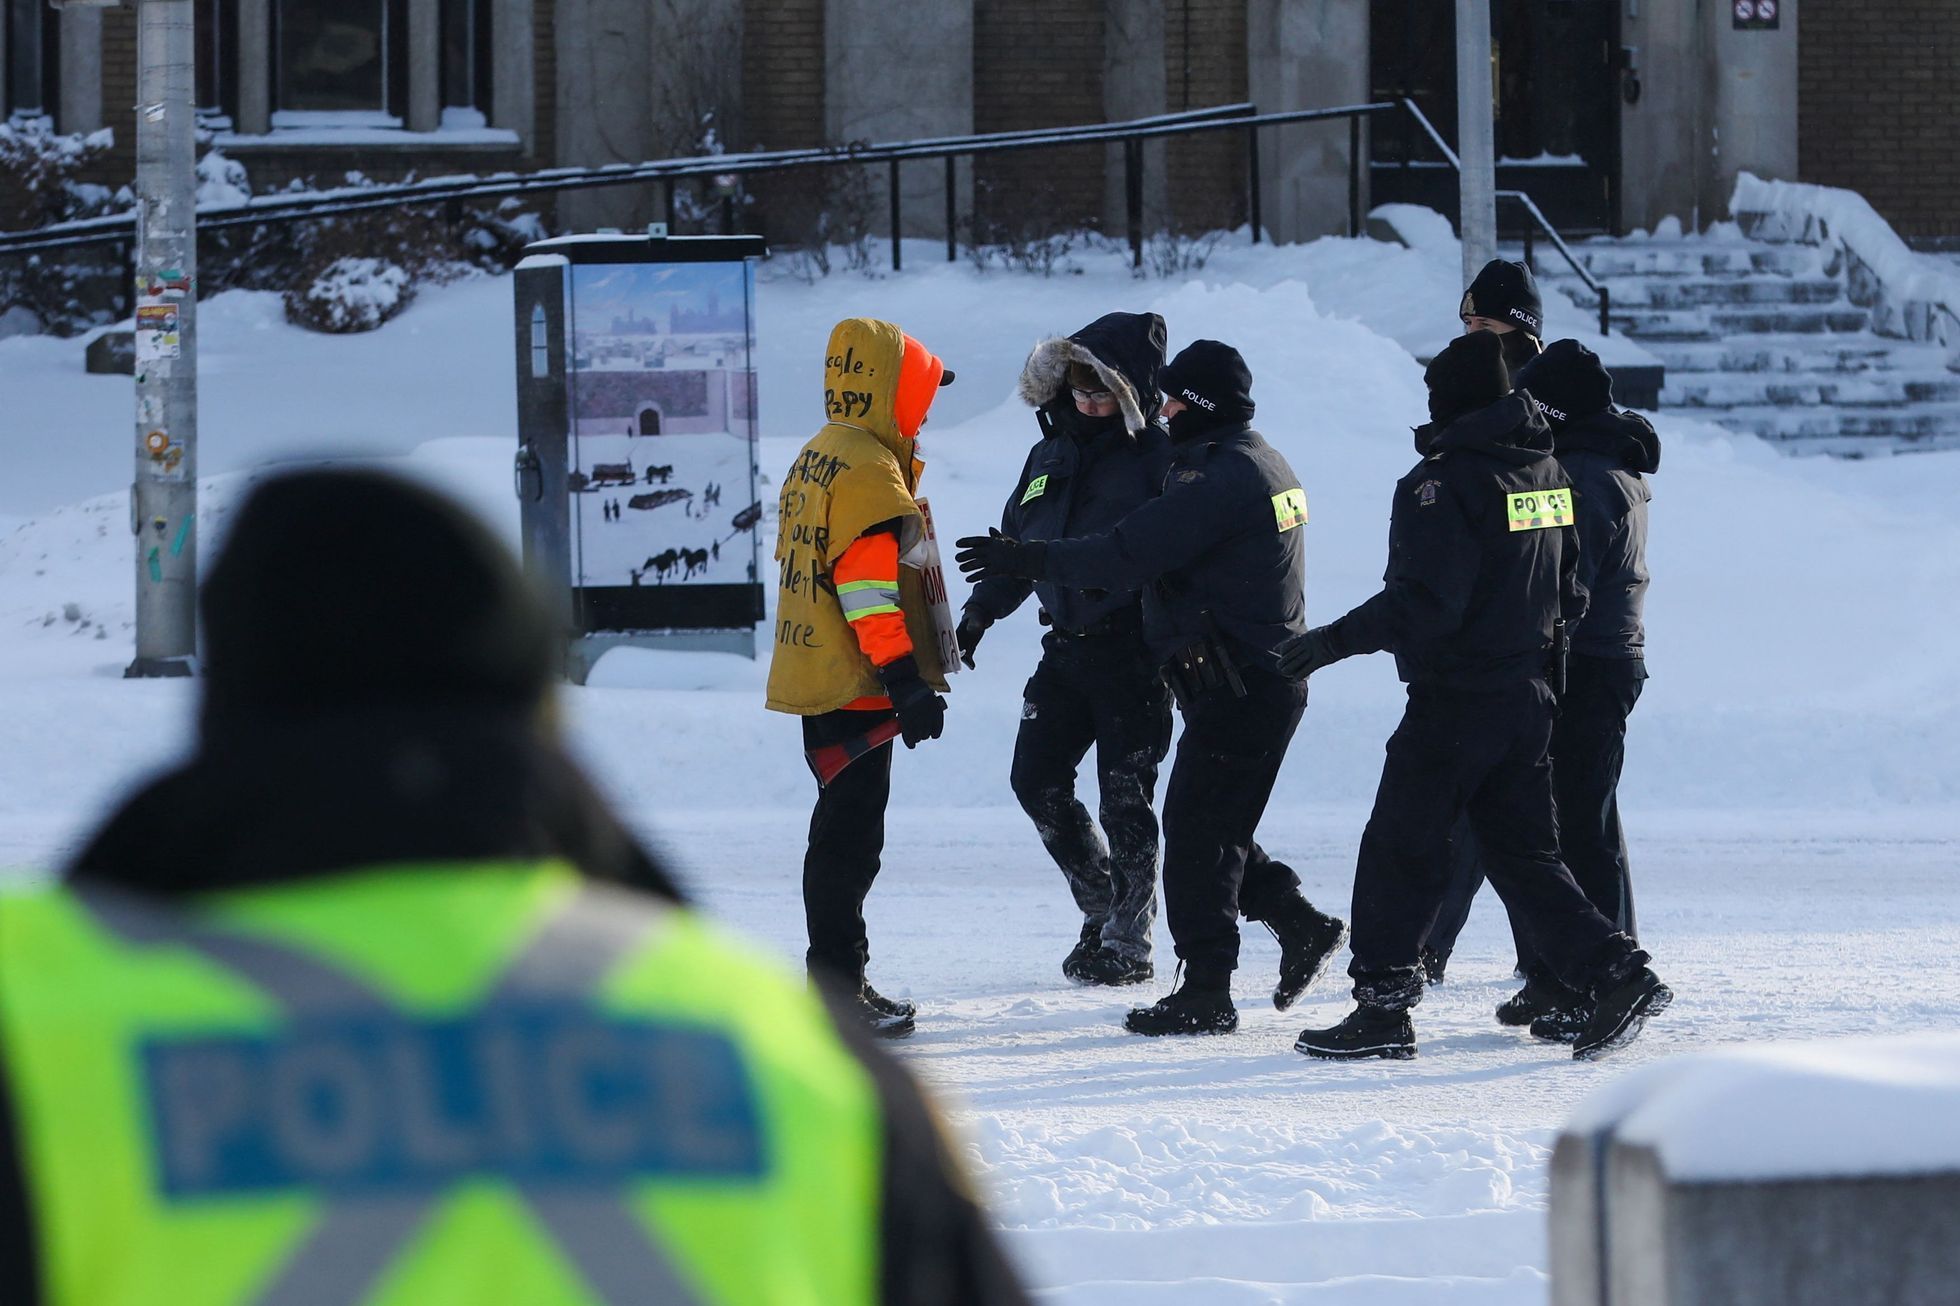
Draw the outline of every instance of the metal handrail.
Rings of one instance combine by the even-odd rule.
[[[694,178],[757,175],[809,167],[887,165],[893,268],[902,267],[900,164],[905,161],[944,159],[948,260],[956,258],[956,159],[1078,144],[1123,143],[1128,232],[1134,266],[1143,259],[1142,141],[1211,131],[1242,130],[1246,133],[1249,217],[1253,241],[1262,239],[1259,128],[1345,118],[1349,126],[1349,235],[1360,235],[1361,122],[1399,109],[1409,114],[1450,166],[1461,174],[1460,158],[1411,98],[1260,114],[1253,104],[1244,102],[1110,123],[1033,129],[866,144],[701,156],[485,176],[461,175],[372,187],[250,197],[240,204],[199,207],[199,231],[302,221],[398,207],[440,204],[453,210],[470,201],[657,182],[664,183],[670,222],[675,202],[674,182]],[[134,213],[130,212],[60,223],[23,232],[0,232],[0,255],[134,241]],[[1521,191],[1499,191],[1499,198],[1518,202],[1600,300],[1602,334],[1608,330],[1609,292],[1581,263],[1535,203]],[[724,205],[724,228],[732,226],[732,207]]]

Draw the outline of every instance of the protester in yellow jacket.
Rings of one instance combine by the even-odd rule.
[[[841,748],[853,758],[841,773],[820,785],[804,864],[803,885],[811,975],[851,993],[868,1028],[887,1037],[913,1032],[913,1004],[884,998],[865,979],[869,953],[862,908],[880,865],[892,762],[889,748],[864,746],[877,727],[893,722],[908,748],[941,735],[945,710],[940,654],[917,562],[925,525],[915,497],[922,468],[916,441],[937,391],[954,377],[924,346],[889,322],[855,317],[838,323],[830,335],[824,371],[826,425],[807,442],[783,478],[779,509],[777,605],[767,707],[801,717],[805,753]]]
[[[560,747],[548,702],[554,638],[511,559],[478,523],[428,491],[369,472],[305,472],[268,481],[236,512],[228,545],[203,588],[205,667],[197,751],[118,806],[58,881],[0,892],[0,1303],[13,1306],[571,1306],[892,1303],[1025,1304],[917,1089],[850,1018],[834,1018],[804,983],[706,922],[610,812]]]

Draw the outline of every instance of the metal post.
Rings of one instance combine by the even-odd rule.
[[[1610,289],[1603,281],[1599,288],[1599,322],[1601,335],[1606,337],[1610,332]]]
[[[1523,248],[1524,262],[1527,268],[1535,273],[1534,243],[1535,235],[1535,223],[1527,219],[1523,231]]]
[[[678,235],[676,187],[675,182],[671,177],[664,181],[664,203],[667,228],[670,235]]]
[[[1456,58],[1458,93],[1458,130],[1457,151],[1460,161],[1460,228],[1464,285],[1468,285],[1496,252],[1494,149],[1492,96],[1490,0],[1456,0]]]
[[[957,261],[956,179],[956,156],[948,155],[945,159],[945,212],[947,259],[948,263]]]
[[[899,185],[899,161],[893,157],[889,162],[888,188],[891,230],[891,244],[892,266],[894,271],[902,270],[901,241],[901,205]]]
[[[1361,117],[1357,114],[1349,117],[1349,153],[1348,200],[1350,237],[1359,237],[1362,232],[1361,193],[1360,183],[1362,162],[1361,155]]]
[[[196,652],[195,596],[197,577],[195,136],[193,110],[194,0],[139,0],[136,145],[135,366],[136,417],[132,525],[136,535],[135,658],[124,674],[129,677],[190,675]]]
[[[1143,214],[1140,145],[1136,139],[1125,139],[1124,144],[1125,192],[1128,235],[1133,257],[1133,269],[1141,269],[1143,260]]]
[[[1248,168],[1250,201],[1249,207],[1252,244],[1260,243],[1262,221],[1260,159],[1258,127],[1247,127]]]

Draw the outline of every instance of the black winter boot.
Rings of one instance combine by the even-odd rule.
[[[1594,1004],[1590,1000],[1576,997],[1571,1005],[1554,1008],[1534,1018],[1529,1026],[1532,1037],[1543,1041],[1567,1044],[1575,1043],[1590,1022],[1595,1012]]]
[[[1440,953],[1426,946],[1420,951],[1420,962],[1428,985],[1437,986],[1444,983],[1449,953]]]
[[[1109,948],[1102,948],[1092,954],[1078,966],[1073,978],[1084,985],[1121,986],[1140,983],[1154,978],[1154,965],[1149,961],[1130,958]]]
[[[1292,1006],[1320,975],[1347,940],[1349,927],[1341,920],[1318,911],[1303,897],[1296,894],[1282,909],[1264,922],[1281,945],[1279,977],[1273,993],[1273,1002],[1276,1009],[1284,1011]]]
[[[1131,1032],[1147,1036],[1233,1033],[1238,1027],[1238,1016],[1227,988],[1199,989],[1188,983],[1151,1006],[1133,1009],[1126,1016],[1124,1026]]]
[[[1340,1022],[1331,1028],[1303,1030],[1295,1044],[1296,1050],[1315,1058],[1341,1060],[1375,1058],[1388,1059],[1412,1059],[1418,1054],[1409,1010],[1358,1005]]]
[[[1061,970],[1065,977],[1074,980],[1081,980],[1080,969],[1085,962],[1101,948],[1101,922],[1097,920],[1086,920],[1083,925],[1078,941],[1065,957],[1061,965]]]
[[[872,1034],[884,1038],[903,1038],[915,1032],[915,1008],[913,1003],[886,999],[867,983],[862,983],[856,993],[854,1007]]]
[[[1590,1005],[1582,995],[1568,988],[1551,976],[1540,973],[1534,969],[1528,976],[1524,986],[1496,1008],[1495,1015],[1499,1024],[1512,1027],[1528,1026],[1538,1019],[1551,1013]]]
[[[1602,984],[1592,1017],[1573,1044],[1574,1059],[1592,1060],[1630,1044],[1638,1036],[1647,1020],[1665,1010],[1674,995],[1652,970],[1643,965],[1609,989]]]

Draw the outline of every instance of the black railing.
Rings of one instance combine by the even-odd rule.
[[[676,185],[691,180],[764,175],[804,168],[887,165],[892,267],[902,268],[902,162],[943,159],[947,259],[957,259],[957,160],[1028,150],[1101,143],[1122,143],[1127,237],[1135,267],[1145,256],[1143,141],[1207,132],[1244,131],[1247,167],[1247,210],[1253,242],[1263,236],[1260,131],[1264,128],[1340,119],[1348,121],[1348,235],[1362,232],[1363,120],[1400,111],[1409,114],[1450,166],[1461,174],[1459,157],[1411,99],[1260,114],[1250,102],[1119,122],[921,139],[899,142],[709,156],[487,176],[456,176],[368,187],[257,196],[235,205],[200,207],[196,220],[200,231],[321,219],[388,208],[440,205],[453,217],[470,201],[661,182],[670,226],[677,211]],[[0,235],[0,255],[134,242],[134,213],[121,213]],[[1498,191],[1497,198],[1519,204],[1600,301],[1601,331],[1607,331],[1609,299],[1606,287],[1593,278],[1533,201],[1520,191]],[[734,204],[725,199],[721,213],[725,233],[735,228]],[[1526,225],[1526,257],[1531,258],[1532,225]]]

